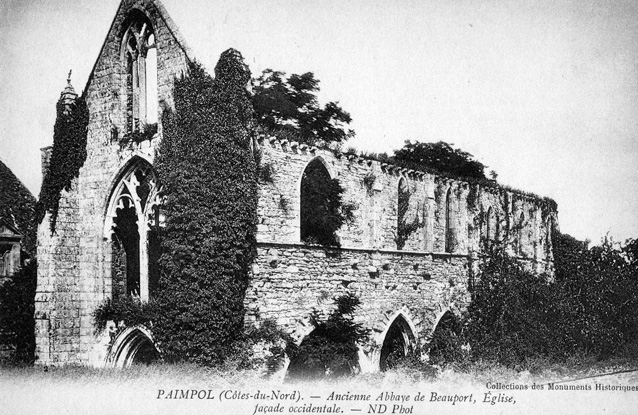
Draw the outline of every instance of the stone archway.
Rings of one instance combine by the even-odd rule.
[[[428,360],[433,364],[441,364],[447,362],[458,360],[462,354],[463,339],[462,338],[462,326],[458,317],[451,311],[447,309],[440,317],[432,332],[428,347]]]
[[[379,370],[384,371],[394,366],[400,360],[416,350],[416,335],[413,327],[403,313],[399,313],[392,321],[382,337],[381,349],[379,359]]]
[[[155,345],[150,331],[141,326],[136,326],[127,328],[116,336],[106,360],[108,366],[119,368],[129,367],[133,364],[149,364],[159,359],[160,353]]]

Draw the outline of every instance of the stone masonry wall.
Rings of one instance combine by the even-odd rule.
[[[260,243],[246,300],[248,322],[272,319],[300,340],[312,330],[308,319],[314,309],[328,315],[334,308],[334,298],[349,292],[358,296],[362,303],[355,320],[372,329],[371,343],[365,352],[369,353],[381,347],[383,340],[380,336],[391,322],[391,318],[399,311],[414,324],[417,331],[415,335],[423,345],[429,340],[436,321],[447,310],[455,312],[467,306],[469,299],[468,284],[470,276],[468,260],[465,256],[450,254],[433,254],[393,251],[382,252],[370,249],[340,249],[330,250],[297,244]]]
[[[78,222],[78,206],[77,181],[74,181],[72,189],[68,192],[63,192],[60,202],[56,228],[56,232],[52,235],[49,226],[50,214],[46,215],[38,230],[38,277],[35,301],[35,321],[36,355],[39,363],[48,364],[68,361],[78,354],[80,346],[80,326],[79,277],[80,243],[76,226]]]

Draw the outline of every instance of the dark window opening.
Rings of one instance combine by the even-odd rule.
[[[412,351],[413,335],[408,324],[402,316],[398,316],[391,325],[385,337],[381,351],[380,362],[380,369],[383,371],[390,369],[398,365]]]
[[[302,242],[320,244],[326,246],[340,246],[339,240],[336,232],[343,224],[351,218],[352,212],[342,205],[342,195],[344,191],[337,179],[331,179],[327,169],[319,159],[315,159],[308,164],[302,176],[300,194],[300,236]]]
[[[129,199],[121,198],[122,203],[121,207],[116,210],[117,215],[114,221],[115,226],[113,238],[114,244],[113,254],[116,258],[112,265],[114,277],[114,294],[126,294],[140,296],[140,272],[139,249],[139,235],[137,223],[137,213]]]
[[[452,190],[451,188],[446,192],[445,209],[445,252],[452,253],[455,249],[455,237],[454,230],[455,226],[454,222],[455,216],[454,218],[453,209]]]
[[[461,326],[457,318],[450,312],[446,312],[437,325],[430,343],[429,354],[429,359],[431,364],[443,364],[462,360],[462,356],[463,352],[462,347]]]

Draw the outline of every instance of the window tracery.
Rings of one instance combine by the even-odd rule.
[[[159,193],[159,185],[155,172],[147,162],[139,160],[124,174],[114,189],[109,204],[106,221],[106,238],[112,242],[112,262],[113,296],[130,294],[138,297],[142,300],[147,302],[157,283],[158,274],[156,265],[159,257],[159,247],[158,234],[161,223],[159,209],[161,201]]]
[[[126,68],[126,109],[127,123],[126,127],[128,133],[139,132],[144,132],[148,126],[157,123],[158,111],[157,76],[157,49],[155,33],[149,19],[140,13],[133,16],[133,21],[128,27],[124,34],[122,43],[123,57]]]

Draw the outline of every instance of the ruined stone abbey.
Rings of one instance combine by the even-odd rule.
[[[355,318],[371,330],[370,339],[359,351],[361,370],[372,371],[382,368],[386,345],[397,338],[406,350],[427,345],[440,319],[457,314],[467,306],[479,259],[491,243],[502,241],[510,253],[535,272],[552,272],[553,264],[550,232],[557,222],[555,206],[544,199],[495,185],[479,184],[390,165],[358,155],[261,136],[254,143],[262,155],[261,162],[272,166],[272,180],[259,186],[257,252],[245,301],[247,326],[271,318],[299,342],[314,329],[308,320],[312,309],[330,308],[334,297],[346,293],[356,293],[362,304]],[[46,217],[38,231],[38,278],[35,320],[38,363],[47,364],[77,363],[99,365],[127,365],[142,351],[154,347],[152,332],[142,327],[130,327],[113,337],[95,332],[92,313],[101,302],[121,293],[135,293],[144,301],[153,296],[156,262],[154,257],[157,229],[163,225],[159,211],[161,178],[156,177],[153,166],[155,151],[162,136],[161,117],[162,105],[172,106],[172,81],[185,72],[191,57],[187,46],[159,0],[122,0],[84,90],[90,112],[86,160],[71,190],[62,193],[56,231],[52,236]],[[326,177],[337,178],[345,189],[345,201],[356,205],[354,220],[339,230],[340,248],[331,249],[302,243],[300,231],[300,190],[303,173],[310,165],[325,172]],[[124,133],[136,133],[156,123],[151,139],[122,146],[118,139]],[[421,226],[398,244],[398,224],[408,218]],[[69,82],[61,98],[72,101],[77,96]],[[398,210],[399,199],[409,193],[409,206],[406,212]],[[43,164],[46,169],[48,150],[43,149]]]

